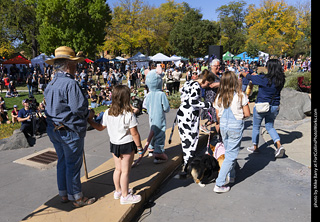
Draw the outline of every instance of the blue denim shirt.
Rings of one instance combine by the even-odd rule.
[[[72,76],[66,73],[62,72],[56,72],[52,81],[48,85],[45,90],[44,95],[46,102],[46,108],[45,112],[47,119],[48,124],[54,123],[57,125],[62,124],[66,126],[71,130],[77,133],[81,137],[85,137],[86,133],[87,123],[87,118],[89,114],[88,109],[88,101],[77,82],[73,78]]]
[[[277,89],[276,88],[274,83],[271,84],[271,86],[268,86],[268,77],[267,79],[265,75],[251,75],[249,74],[245,77],[249,80],[251,80],[254,85],[259,85],[259,89],[258,94],[256,99],[256,103],[268,102],[270,103],[272,99],[272,102],[270,105],[275,106],[279,106],[280,104],[280,93],[282,89],[283,88]],[[272,96],[273,97],[273,101],[272,98]]]

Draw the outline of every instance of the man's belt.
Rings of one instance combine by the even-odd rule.
[[[54,127],[54,131],[58,131],[57,130],[59,131],[68,130],[70,129],[66,126],[60,123],[60,125],[57,125],[53,123]]]

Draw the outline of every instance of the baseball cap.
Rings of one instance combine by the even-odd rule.
[[[21,102],[24,103],[29,102],[29,99],[25,99]]]
[[[14,104],[13,108],[17,108],[19,106],[15,105]]]

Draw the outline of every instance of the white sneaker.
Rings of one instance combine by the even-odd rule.
[[[222,186],[220,187],[216,185],[215,186],[213,190],[214,192],[219,193],[224,193],[229,191],[230,189],[230,187],[228,186]]]
[[[129,194],[125,197],[121,196],[120,200],[120,204],[124,205],[125,204],[132,204],[137,203],[141,201],[141,195],[135,195]]]
[[[285,152],[285,150],[283,146],[279,146],[281,147],[275,151],[275,158],[280,158],[284,156]]]
[[[120,192],[114,191],[114,199],[120,199],[120,198],[122,194],[121,190]],[[129,188],[128,190],[128,194],[133,194],[133,189]]]

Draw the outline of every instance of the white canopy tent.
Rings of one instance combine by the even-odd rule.
[[[118,56],[115,58],[121,61],[125,61],[128,60],[120,56]]]
[[[48,56],[44,53],[41,54],[36,57],[32,59],[31,58],[31,63],[35,68],[36,64],[39,64],[40,65],[40,69],[42,70],[43,73],[44,67],[44,63],[46,67],[47,66],[49,65],[44,62],[48,59],[52,59],[53,55],[52,57]]]
[[[261,58],[265,58],[263,59],[268,60],[269,56],[269,54],[267,53],[265,53],[261,51],[259,51],[258,57]]]
[[[170,59],[171,58],[161,53],[158,53],[152,57],[152,61],[158,61],[162,62],[167,61],[173,61]]]

